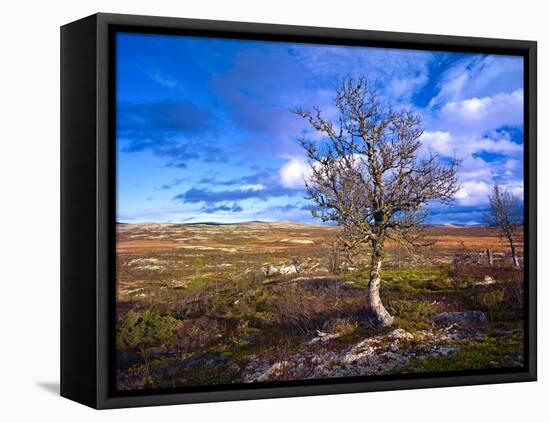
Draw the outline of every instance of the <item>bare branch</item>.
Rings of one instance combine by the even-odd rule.
[[[515,238],[518,231],[523,225],[523,215],[520,200],[511,192],[505,189],[503,190],[495,183],[489,196],[490,212],[484,216],[486,223],[490,226],[494,226],[498,227],[502,236],[508,240],[512,254],[512,259],[514,267],[520,267],[515,244]]]

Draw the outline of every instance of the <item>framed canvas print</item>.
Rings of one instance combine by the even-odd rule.
[[[536,380],[536,42],[104,14],[97,14],[63,26],[61,32],[61,243],[61,395],[96,408],[105,408],[525,381]]]

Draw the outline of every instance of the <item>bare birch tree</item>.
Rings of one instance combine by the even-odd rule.
[[[519,199],[512,193],[506,189],[502,189],[495,183],[489,196],[490,212],[485,217],[486,222],[491,226],[495,226],[499,228],[501,234],[508,242],[511,250],[512,258],[512,263],[515,268],[519,268],[520,266],[515,243],[515,239],[523,224],[523,217]]]
[[[384,244],[387,239],[397,234],[409,240],[425,217],[423,206],[429,201],[450,202],[458,189],[456,172],[458,164],[456,160],[443,161],[437,154],[421,151],[421,138],[423,131],[420,118],[408,110],[396,111],[381,102],[376,90],[370,86],[364,76],[357,79],[347,79],[336,91],[335,104],[339,114],[335,121],[325,118],[318,107],[311,111],[299,109],[294,112],[306,119],[315,131],[322,134],[322,141],[313,141],[303,137],[300,141],[309,159],[311,175],[306,182],[308,197],[316,206],[311,213],[325,221],[332,221],[342,225],[350,246],[362,245],[370,248],[370,267],[368,297],[368,308],[373,319],[378,325],[387,326],[392,324],[393,318],[387,311],[380,298],[381,269],[384,256]]]

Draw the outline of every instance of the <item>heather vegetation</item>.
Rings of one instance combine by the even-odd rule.
[[[232,225],[119,225],[117,336],[117,384],[120,389],[134,389],[299,379],[513,367],[523,366],[523,273],[512,266],[506,243],[493,228],[430,227],[427,234],[435,243],[412,257],[397,244],[390,243],[381,278],[381,296],[394,320],[392,327],[381,327],[370,319],[367,305],[369,265],[369,254],[357,254],[351,262],[339,257],[339,270],[331,269],[334,253],[330,245],[338,228],[325,226],[257,222]],[[489,247],[495,252],[494,264],[490,267],[482,252]],[[481,312],[484,319],[457,316],[466,311]]]

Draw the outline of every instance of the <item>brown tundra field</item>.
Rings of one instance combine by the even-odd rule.
[[[431,226],[425,229],[431,246],[411,251],[396,243],[388,244],[382,277],[381,297],[388,310],[395,318],[391,328],[377,328],[370,325],[365,311],[368,274],[368,250],[350,259],[341,257],[331,246],[337,227],[285,222],[248,222],[237,224],[117,224],[117,364],[116,381],[118,389],[160,388],[408,373],[515,367],[523,366],[523,272],[512,267],[508,244],[492,228],[479,227]],[[494,261],[490,267],[485,250],[493,251]]]

